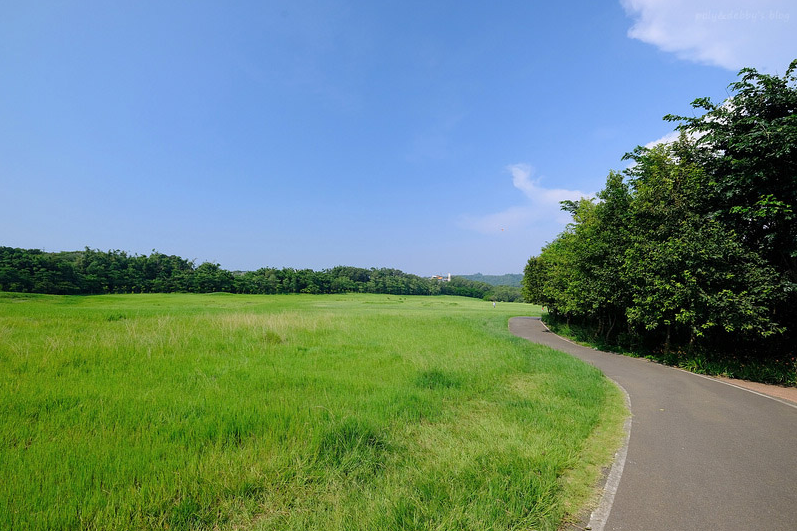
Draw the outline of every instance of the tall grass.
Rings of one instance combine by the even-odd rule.
[[[488,303],[454,297],[157,295],[68,297],[0,295],[0,529],[555,529],[583,497],[567,478],[590,467],[583,449],[607,410],[619,411],[621,401],[596,370],[567,356],[508,335],[506,318],[540,310],[526,305]]]

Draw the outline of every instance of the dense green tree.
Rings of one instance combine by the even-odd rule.
[[[523,302],[523,297],[521,293],[521,288],[507,285],[490,285],[492,286],[489,292],[482,297],[487,300],[502,302]]]
[[[131,255],[117,250],[104,252],[87,248],[82,251],[55,253],[45,253],[41,251],[0,247],[0,291],[12,291],[71,294],[163,292],[226,292],[260,294],[295,293],[323,294],[328,293],[365,292],[401,295],[435,295],[443,293],[510,301],[521,299],[518,288],[494,288],[486,284],[462,279],[449,283],[421,277],[390,268],[368,269],[340,265],[328,270],[262,268],[255,271],[233,273],[225,270],[218,264],[207,262],[195,266],[193,262],[154,251],[148,256]]]
[[[544,289],[548,281],[547,272],[545,268],[545,264],[541,256],[531,256],[524,269],[521,291],[521,295],[526,302],[543,305],[546,304],[544,293]]]
[[[581,316],[597,321],[599,333],[608,337],[624,319],[628,298],[622,277],[617,274],[624,262],[624,255],[630,244],[629,226],[631,214],[629,209],[631,200],[628,187],[619,173],[611,172],[607,178],[605,189],[597,194],[598,201],[581,215],[583,219],[576,227],[576,267],[579,273],[576,279],[576,292],[573,296],[579,299]]]
[[[202,293],[223,292],[231,292],[234,284],[234,278],[232,273],[221,268],[219,264],[208,262],[203,262],[194,270],[193,279],[193,285],[196,289],[190,290]]]
[[[755,351],[760,355],[781,355],[794,349],[793,340],[797,322],[797,158],[797,84],[795,60],[782,78],[742,69],[740,81],[730,86],[734,94],[720,106],[702,98],[692,104],[707,112],[697,117],[667,116],[668,120],[681,121],[679,140],[651,148],[638,147],[626,157],[633,162],[623,175],[612,173],[596,201],[564,202],[562,208],[573,215],[573,222],[537,256],[530,259],[525,269],[523,291],[525,299],[546,305],[554,316],[582,321],[609,339],[623,329],[638,341],[662,344],[666,352],[674,342],[692,348]]]
[[[629,173],[634,196],[629,219],[634,241],[626,252],[622,276],[632,297],[626,311],[630,323],[643,326],[646,331],[664,331],[664,350],[668,350],[674,332],[691,345],[706,335],[715,340],[724,334],[766,337],[782,329],[769,310],[778,302],[779,280],[775,272],[756,254],[743,246],[737,234],[716,218],[707,206],[712,199],[711,183],[704,170],[692,162],[688,154],[694,144],[684,136],[675,143],[637,151],[632,156],[635,163]]]
[[[481,298],[489,298],[489,294],[492,293],[493,287],[487,283],[468,280],[464,278],[453,276],[450,281],[440,283],[440,293],[445,294]]]
[[[598,194],[597,200],[564,201],[562,207],[573,216],[573,221],[557,239],[545,247],[539,257],[532,257],[526,267],[524,282],[524,293],[527,301],[543,304],[553,313],[568,319],[574,318],[593,321],[597,324],[599,333],[608,336],[624,321],[627,291],[619,274],[630,239],[628,226],[630,194],[621,174],[613,172],[608,175],[605,189]]]
[[[25,251],[27,250],[5,247],[0,247],[0,290],[6,291],[23,292],[32,292],[34,284],[33,280],[34,264],[34,258],[43,252],[36,250]]]
[[[776,288],[780,302],[771,308],[789,332],[783,335],[784,345],[793,344],[797,325],[797,74],[797,60],[794,60],[782,77],[760,73],[750,67],[740,71],[740,79],[729,87],[733,95],[720,105],[707,98],[699,98],[692,103],[693,107],[706,112],[698,116],[689,117],[669,115],[664,119],[680,122],[677,128],[694,139],[693,159],[709,176],[712,189],[707,207],[724,226],[738,236],[740,244],[749,252],[757,255],[782,276],[782,280]]]
[[[681,122],[678,129],[695,138],[695,155],[699,164],[712,179],[715,192],[712,198],[714,210],[720,219],[738,234],[743,235],[745,243],[790,276],[793,282],[797,273],[797,75],[797,60],[794,60],[783,77],[758,73],[755,69],[747,68],[740,72],[741,79],[729,86],[734,95],[721,104],[714,104],[707,98],[699,98],[692,103],[692,107],[706,111],[698,117],[668,115],[664,119]]]
[[[493,286],[508,286],[520,288],[522,285],[523,274],[487,275],[479,273],[469,275],[455,275],[469,280],[487,283]]]

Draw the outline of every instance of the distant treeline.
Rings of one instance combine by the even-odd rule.
[[[521,288],[523,276],[523,274],[486,275],[479,273],[471,275],[458,275],[458,277],[473,281],[482,282],[495,286],[507,286]]]
[[[492,286],[486,283],[455,277],[449,282],[426,278],[389,268],[369,269],[346,266],[340,266],[320,271],[286,268],[264,268],[247,272],[231,272],[221,268],[219,264],[204,262],[198,265],[183,258],[154,251],[149,255],[132,255],[120,250],[100,251],[87,248],[82,251],[50,253],[35,249],[0,247],[0,291],[54,294],[164,293],[177,292],[198,293],[221,292],[252,294],[275,294],[302,293],[321,294],[354,292],[405,295],[454,295],[501,301],[521,301],[520,290]]]
[[[720,105],[702,97],[691,104],[702,116],[665,116],[665,120],[679,122],[680,137],[673,142],[635,149],[625,157],[633,163],[622,173],[611,172],[597,200],[565,201],[562,207],[574,217],[568,228],[527,263],[523,291],[528,301],[545,305],[554,319],[589,327],[608,344],[678,352],[721,352],[725,356],[753,355],[796,364],[797,349],[797,64],[794,60],[783,77],[760,74],[752,68],[740,71],[741,80],[730,86],[734,95]]]

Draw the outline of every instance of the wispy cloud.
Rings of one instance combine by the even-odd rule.
[[[526,200],[523,204],[512,206],[499,212],[477,216],[467,215],[460,218],[460,225],[465,228],[486,234],[527,227],[540,222],[550,223],[552,221],[563,226],[571,220],[569,214],[562,212],[559,203],[564,200],[578,200],[584,197],[593,197],[594,193],[585,193],[580,191],[555,188],[546,188],[540,184],[541,179],[532,179],[533,169],[529,164],[521,163],[510,165],[506,168],[512,177],[512,184],[525,195]]]
[[[754,67],[764,72],[783,72],[795,56],[797,48],[797,7],[792,0],[620,0],[627,13],[634,19],[634,24],[628,32],[628,36],[656,46],[664,51],[676,54],[679,58],[720,67],[735,71],[747,66]]]
[[[647,143],[644,147],[650,149],[658,145],[663,144],[668,144],[674,142],[679,139],[680,131],[673,131],[668,133],[662,137],[656,140]]]
[[[514,186],[520,190],[534,203],[542,205],[554,205],[559,206],[559,202],[563,200],[577,200],[588,195],[590,195],[576,190],[556,189],[550,189],[539,186],[540,179],[532,179],[533,168],[527,164],[515,164],[507,167],[512,176]]]

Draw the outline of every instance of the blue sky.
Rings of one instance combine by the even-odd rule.
[[[392,267],[416,274],[521,273],[527,259],[565,228],[566,219],[557,202],[600,191],[610,170],[624,169],[623,153],[666,136],[674,127],[660,118],[667,113],[691,114],[690,101],[706,95],[720,102],[744,65],[780,75],[797,55],[797,5],[792,1],[645,0],[553,2],[385,1],[80,1],[4,2],[0,24],[0,245],[56,251],[92,248],[147,254],[154,250],[241,271],[265,266],[321,269],[341,265]]]

